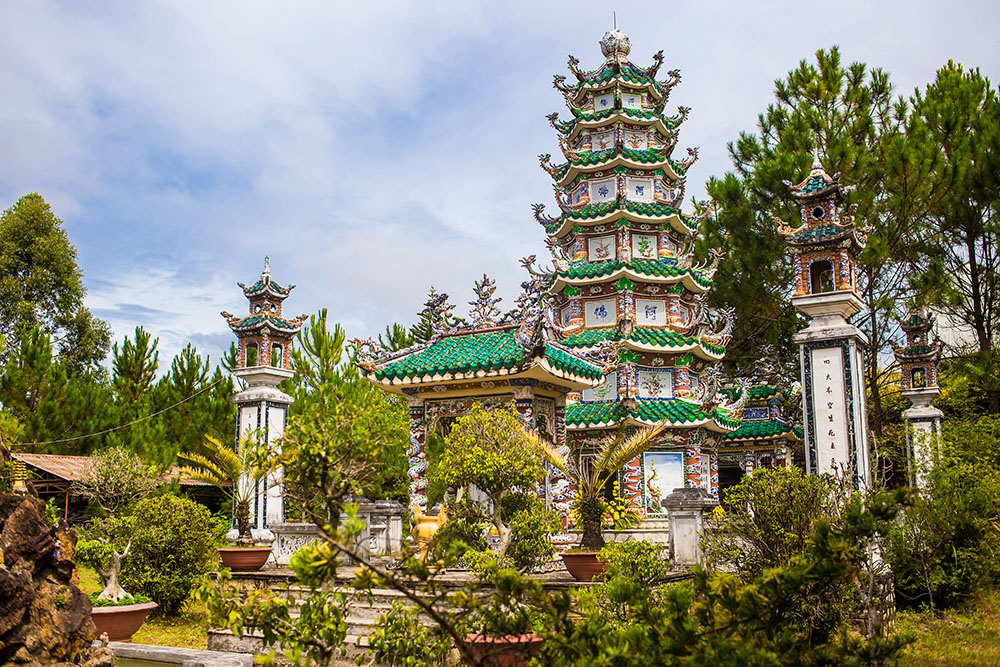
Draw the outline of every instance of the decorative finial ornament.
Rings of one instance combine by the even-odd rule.
[[[607,59],[616,56],[626,57],[629,55],[631,46],[629,37],[624,33],[616,29],[606,33],[600,43],[602,53]]]
[[[266,255],[264,261],[264,267],[262,273],[262,278],[270,278],[269,263],[269,256]]]
[[[819,148],[814,146],[813,153],[813,161],[811,169],[812,172],[821,171],[825,171],[820,161],[819,152]]]

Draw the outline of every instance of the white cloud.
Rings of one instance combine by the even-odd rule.
[[[234,282],[257,276],[263,254],[270,254],[276,279],[300,283],[288,306],[297,314],[326,305],[359,336],[373,335],[390,321],[411,321],[430,283],[449,293],[460,306],[471,298],[471,281],[485,272],[497,277],[506,300],[511,302],[523,277],[517,258],[541,251],[542,235],[528,208],[534,202],[553,203],[548,177],[537,167],[536,154],[557,152],[555,137],[543,115],[565,107],[550,82],[572,52],[590,69],[602,62],[596,42],[610,25],[611,8],[597,1],[574,4],[415,2],[342,3],[318,0],[279,4],[271,2],[15,3],[5,7],[0,36],[0,199],[10,203],[23,192],[39,190],[66,222],[92,290],[88,303],[111,315],[118,337],[140,324],[160,333],[165,353],[191,338],[212,345],[228,332],[217,311],[244,307]],[[794,3],[634,4],[618,8],[618,24],[631,35],[634,61],[645,65],[663,47],[667,69],[681,67],[684,77],[669,103],[694,107],[677,147],[701,146],[687,194],[701,197],[704,180],[729,168],[725,143],[752,125],[771,97],[772,82],[818,49],[840,43],[845,58],[884,66],[904,94],[928,80],[949,57],[997,74],[1000,62],[994,30],[1000,11],[994,4],[969,1],[942,12],[938,3],[849,2],[813,9]]]

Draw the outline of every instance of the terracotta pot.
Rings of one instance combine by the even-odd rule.
[[[144,623],[148,614],[159,605],[154,602],[147,602],[138,604],[92,608],[91,617],[97,629],[97,637],[106,632],[110,641],[131,642],[132,637]]]
[[[271,547],[261,547],[239,548],[217,548],[222,564],[233,572],[249,572],[259,570],[266,562],[271,554]]]
[[[592,581],[601,578],[605,570],[605,566],[602,562],[598,560],[598,552],[565,552],[561,554],[565,567],[574,578],[579,581]]]
[[[495,637],[483,634],[470,634],[465,637],[471,651],[484,667],[525,667],[530,659],[540,653],[543,639],[534,633],[527,633],[519,635],[508,635]]]

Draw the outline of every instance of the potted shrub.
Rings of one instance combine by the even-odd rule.
[[[249,435],[238,441],[236,450],[229,448],[213,437],[206,436],[205,455],[194,453],[182,453],[178,455],[194,465],[181,467],[181,472],[194,479],[212,484],[224,492],[233,503],[235,519],[238,536],[231,546],[219,548],[218,552],[224,566],[238,572],[256,571],[261,568],[271,555],[271,546],[256,546],[250,523],[250,505],[261,482],[278,468],[279,461],[266,446],[258,445]]]
[[[464,634],[464,651],[466,664],[487,667],[522,667],[541,652],[543,639],[533,631],[538,612],[528,601],[533,594],[536,598],[541,592],[541,583],[524,578],[513,568],[501,569],[494,559],[478,568],[481,578],[495,586],[489,595],[471,606],[467,627],[470,631]]]
[[[573,515],[582,532],[579,546],[561,553],[566,569],[579,581],[590,581],[601,576],[605,566],[598,560],[598,554],[605,544],[603,533],[603,522],[607,507],[602,494],[607,482],[626,464],[643,453],[664,430],[666,425],[661,424],[632,431],[621,430],[601,440],[593,457],[584,457],[582,448],[577,451],[573,467],[569,472],[576,478],[577,486]]]
[[[119,583],[123,561],[129,556],[134,518],[118,516],[130,503],[149,495],[157,485],[152,469],[144,464],[137,456],[121,448],[113,448],[96,456],[95,460],[74,485],[77,493],[96,502],[106,514],[106,518],[96,521],[76,546],[74,554],[75,561],[92,566],[102,578],[103,586],[101,592],[91,595],[93,607],[91,614],[99,635],[107,633],[111,641],[131,641],[131,636],[141,627],[147,616],[158,605],[147,598],[129,594]],[[126,546],[118,551],[122,542]]]

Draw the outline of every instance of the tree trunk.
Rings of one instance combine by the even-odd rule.
[[[605,545],[605,541],[603,537],[602,523],[603,517],[583,517],[582,535],[580,546],[583,549],[589,551],[600,551]]]
[[[497,552],[498,561],[503,558],[509,546],[511,539],[511,529],[502,521],[499,498],[496,499],[492,499],[493,503],[492,520],[494,525],[498,532],[499,538],[499,542]]]
[[[116,550],[112,550],[112,556],[111,561],[106,569],[102,569],[99,573],[102,578],[104,586],[98,597],[99,600],[109,600],[116,603],[123,599],[132,596],[124,590],[119,583],[119,578],[123,560],[128,554],[130,542],[124,552],[120,553]]]
[[[254,545],[254,538],[252,534],[249,516],[249,503],[238,503],[236,509],[236,520],[238,532],[237,545],[247,547]]]

